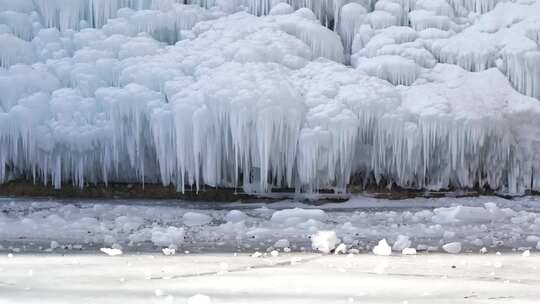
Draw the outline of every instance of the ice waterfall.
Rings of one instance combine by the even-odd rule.
[[[308,192],[328,187],[342,192],[350,182],[420,189],[487,188],[514,193],[540,189],[540,16],[540,1],[372,0],[276,1],[267,0],[201,1],[151,0],[40,0],[30,1],[0,0],[0,113],[0,183],[22,178],[60,187],[67,182],[82,187],[90,183],[133,182],[172,184],[182,191],[210,186],[240,187],[254,192],[286,187]]]

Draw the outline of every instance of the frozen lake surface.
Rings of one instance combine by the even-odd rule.
[[[311,253],[290,253],[272,257],[255,258],[245,254],[196,254],[168,256],[143,254],[112,257],[96,255],[15,255],[11,258],[0,256],[0,303],[99,303],[103,304],[114,303],[186,303],[190,304],[227,303],[310,303],[518,303],[537,303],[540,299],[540,253],[526,257],[513,253],[476,255],[421,254],[414,256],[377,256],[365,254],[351,256],[339,255],[323,255]],[[198,294],[208,297],[193,297]]]

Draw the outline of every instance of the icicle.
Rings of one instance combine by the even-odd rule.
[[[0,34],[0,41],[3,41],[0,45],[0,67],[6,68],[18,63],[32,63],[35,57],[31,44],[26,41],[20,39],[10,34]]]
[[[359,4],[355,3],[351,3],[342,7],[341,12],[341,21],[337,26],[339,34],[343,40],[345,54],[350,55],[352,51],[353,40],[357,32],[364,21],[365,16],[367,12],[365,8]]]

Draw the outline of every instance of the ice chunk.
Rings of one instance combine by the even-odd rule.
[[[375,246],[372,251],[376,255],[384,256],[388,256],[391,255],[392,249],[388,244],[385,238],[377,243],[379,244]]]
[[[183,215],[183,223],[188,226],[202,226],[207,224],[211,222],[213,218],[208,215],[200,213],[194,212],[188,212]]]
[[[156,227],[150,229],[151,235],[151,240],[154,245],[159,246],[164,246],[162,247],[183,243],[184,239],[185,232],[183,228],[179,228],[171,226],[166,228],[162,227]]]
[[[339,254],[345,254],[347,251],[347,247],[344,243],[340,243],[342,244],[339,244],[336,248],[334,252],[336,255]]]
[[[457,207],[441,208],[437,208],[433,210],[435,214],[432,219],[433,222],[440,224],[457,223],[461,222],[466,223],[484,223],[492,221],[492,215],[485,208],[479,207],[455,206]]]
[[[462,249],[462,246],[460,242],[451,242],[453,243],[448,243],[442,246],[443,250],[449,253],[454,254],[460,253]]]
[[[272,214],[271,221],[277,223],[292,224],[304,222],[310,219],[320,221],[325,221],[327,218],[327,214],[323,210],[317,209],[307,209],[296,208],[292,209],[286,209],[277,211]]]
[[[312,247],[314,249],[327,254],[336,248],[340,241],[337,236],[335,231],[319,231],[311,237]]]
[[[405,255],[416,255],[417,253],[415,248],[405,248],[402,250],[402,254]]]
[[[409,237],[404,235],[399,235],[397,238],[397,239],[392,246],[392,250],[394,251],[398,251],[398,252],[410,247],[412,243],[409,239]]]
[[[286,239],[280,239],[274,243],[273,247],[278,248],[286,248],[290,247],[290,242]]]
[[[122,250],[113,248],[101,248],[100,251],[110,256],[116,256],[121,255],[123,254]]]
[[[174,248],[170,248],[166,247],[168,248],[163,248],[162,251],[164,255],[168,256],[175,255],[176,251],[176,249]]]
[[[235,223],[240,222],[246,219],[247,217],[247,216],[244,212],[237,210],[232,210],[228,212],[225,217],[225,220]]]
[[[53,250],[59,247],[60,246],[58,242],[56,241],[52,241],[50,242],[50,246],[49,248]]]

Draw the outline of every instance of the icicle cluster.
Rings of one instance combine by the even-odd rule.
[[[5,0],[0,1],[0,93],[0,182],[22,178],[55,185],[119,182],[159,182],[179,188],[211,186],[242,186],[246,190],[267,192],[276,187],[290,187],[307,192],[328,187],[343,191],[350,182],[432,189],[485,187],[514,193],[540,188],[540,101],[540,22],[538,1],[368,0],[283,1],[76,0],[19,1]]]

